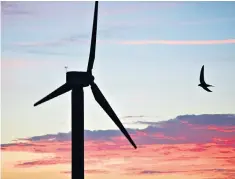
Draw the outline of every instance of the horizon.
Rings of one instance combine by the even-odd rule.
[[[172,179],[185,177],[191,179],[223,179],[235,176],[235,137],[235,102],[234,97],[235,85],[234,81],[235,73],[235,53],[234,49],[235,41],[235,17],[235,2],[118,2],[100,1],[98,11],[98,17],[96,55],[93,70],[95,82],[137,145],[137,150],[132,150],[132,147],[117,127],[95,100],[90,89],[84,88],[85,162],[85,176],[89,179],[100,179],[121,177],[125,179],[137,178],[142,179]],[[64,179],[69,177],[71,173],[71,95],[67,93],[62,95],[36,107],[32,105],[57,88],[65,82],[66,71],[85,70],[88,63],[94,8],[94,2],[81,2],[77,1],[69,2],[21,2],[1,1],[1,32],[2,40],[1,57],[2,87],[1,98],[2,104],[1,149],[3,168],[2,172],[3,178],[12,179],[42,178],[49,179]],[[210,94],[198,86],[200,71],[203,64],[205,69],[204,73],[206,83],[215,86]],[[27,173],[21,170],[26,167]]]
[[[142,127],[134,127],[130,128],[126,127],[127,131],[141,131],[141,130],[143,131],[149,128],[158,126],[165,122],[170,122],[175,121],[180,118],[183,117],[198,117],[217,116],[228,116],[235,117],[235,113],[232,113],[228,114],[200,114],[194,115],[196,114],[191,114],[179,115],[174,118],[156,121],[152,120],[144,120],[147,118],[153,118],[155,117],[143,116],[145,115],[135,116],[125,116],[122,118],[128,119],[135,118],[140,120],[135,120],[131,121],[131,120],[122,122],[124,125],[129,124],[136,124],[141,123],[142,125]],[[13,140],[3,144],[2,142],[0,145],[4,145],[16,142],[17,141],[19,141],[21,143],[27,142],[27,139],[29,139],[33,136],[26,136],[28,137],[24,137],[22,142],[21,140],[22,138],[16,138]],[[94,130],[84,129],[85,134],[87,131],[90,132],[109,131],[119,131],[121,135],[123,135],[119,129],[96,129]],[[70,134],[71,132],[72,131],[68,131],[66,132],[62,132],[46,134],[47,135],[51,135],[66,134]],[[40,135],[36,136],[39,137]],[[232,123],[231,125],[233,125]],[[86,136],[85,137],[86,139]]]
[[[93,179],[96,178],[120,177],[121,176],[127,179],[135,178],[144,179],[148,178],[169,179],[186,177],[192,179],[198,178],[203,179],[213,176],[218,179],[230,178],[234,176],[235,168],[235,160],[234,156],[235,150],[234,136],[235,132],[235,114],[213,114],[207,115],[181,115],[174,119],[166,121],[151,123],[145,120],[139,121],[148,124],[147,128],[138,130],[132,129],[127,129],[131,136],[135,141],[138,149],[134,149],[119,130],[105,130],[93,131],[85,130],[85,178]],[[67,179],[71,173],[71,133],[58,133],[56,134],[48,134],[26,138],[21,138],[9,144],[2,144],[1,149],[3,158],[3,177],[22,178],[30,178],[33,176],[38,179],[43,175],[46,179],[53,178]],[[136,162],[140,162],[141,166],[132,166]],[[25,172],[21,169],[26,167],[28,172]],[[151,170],[148,166],[151,165]]]

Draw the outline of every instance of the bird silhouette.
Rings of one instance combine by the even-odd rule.
[[[206,83],[204,79],[204,64],[201,69],[200,76],[200,84],[198,86],[202,87],[203,89],[209,92],[213,92],[209,89],[207,88],[210,87],[214,87],[214,86],[207,84]]]

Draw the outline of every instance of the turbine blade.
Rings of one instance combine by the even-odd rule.
[[[98,10],[98,1],[95,1],[95,7],[94,14],[93,25],[92,34],[91,41],[90,52],[88,64],[87,68],[87,72],[91,73],[92,71],[93,66],[95,58],[96,43],[97,27]]]
[[[65,82],[65,84],[61,86],[45,97],[34,104],[34,106],[36,106],[40,104],[50,100],[69,91],[70,89],[71,91],[71,87],[67,84]]]
[[[134,142],[131,138],[127,131],[126,130],[117,116],[102,93],[96,84],[93,82],[91,85],[91,89],[95,99],[98,103],[108,115],[118,127],[129,141],[133,146],[135,149],[137,148]]]

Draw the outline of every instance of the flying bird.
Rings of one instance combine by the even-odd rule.
[[[198,86],[202,87],[203,89],[209,92],[213,92],[209,89],[207,88],[210,87],[214,87],[214,86],[207,84],[206,83],[204,79],[204,64],[201,69],[200,76],[200,84]]]

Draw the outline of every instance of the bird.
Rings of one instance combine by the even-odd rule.
[[[50,100],[63,94],[71,90],[71,108],[72,128],[71,132],[72,144],[72,178],[84,179],[84,92],[83,88],[90,86],[95,100],[103,109],[118,127],[128,140],[135,149],[137,149],[136,145],[128,133],[106,99],[97,85],[94,81],[94,77],[92,73],[93,66],[95,58],[96,44],[97,27],[98,9],[98,1],[95,1],[94,15],[91,39],[90,52],[88,61],[87,70],[85,71],[66,71],[66,82],[58,88],[34,104],[35,107],[40,104]]]
[[[200,84],[198,86],[202,87],[203,89],[209,92],[213,92],[209,89],[207,88],[210,87],[214,87],[214,86],[207,84],[206,83],[204,79],[204,64],[201,69],[200,76]]]

